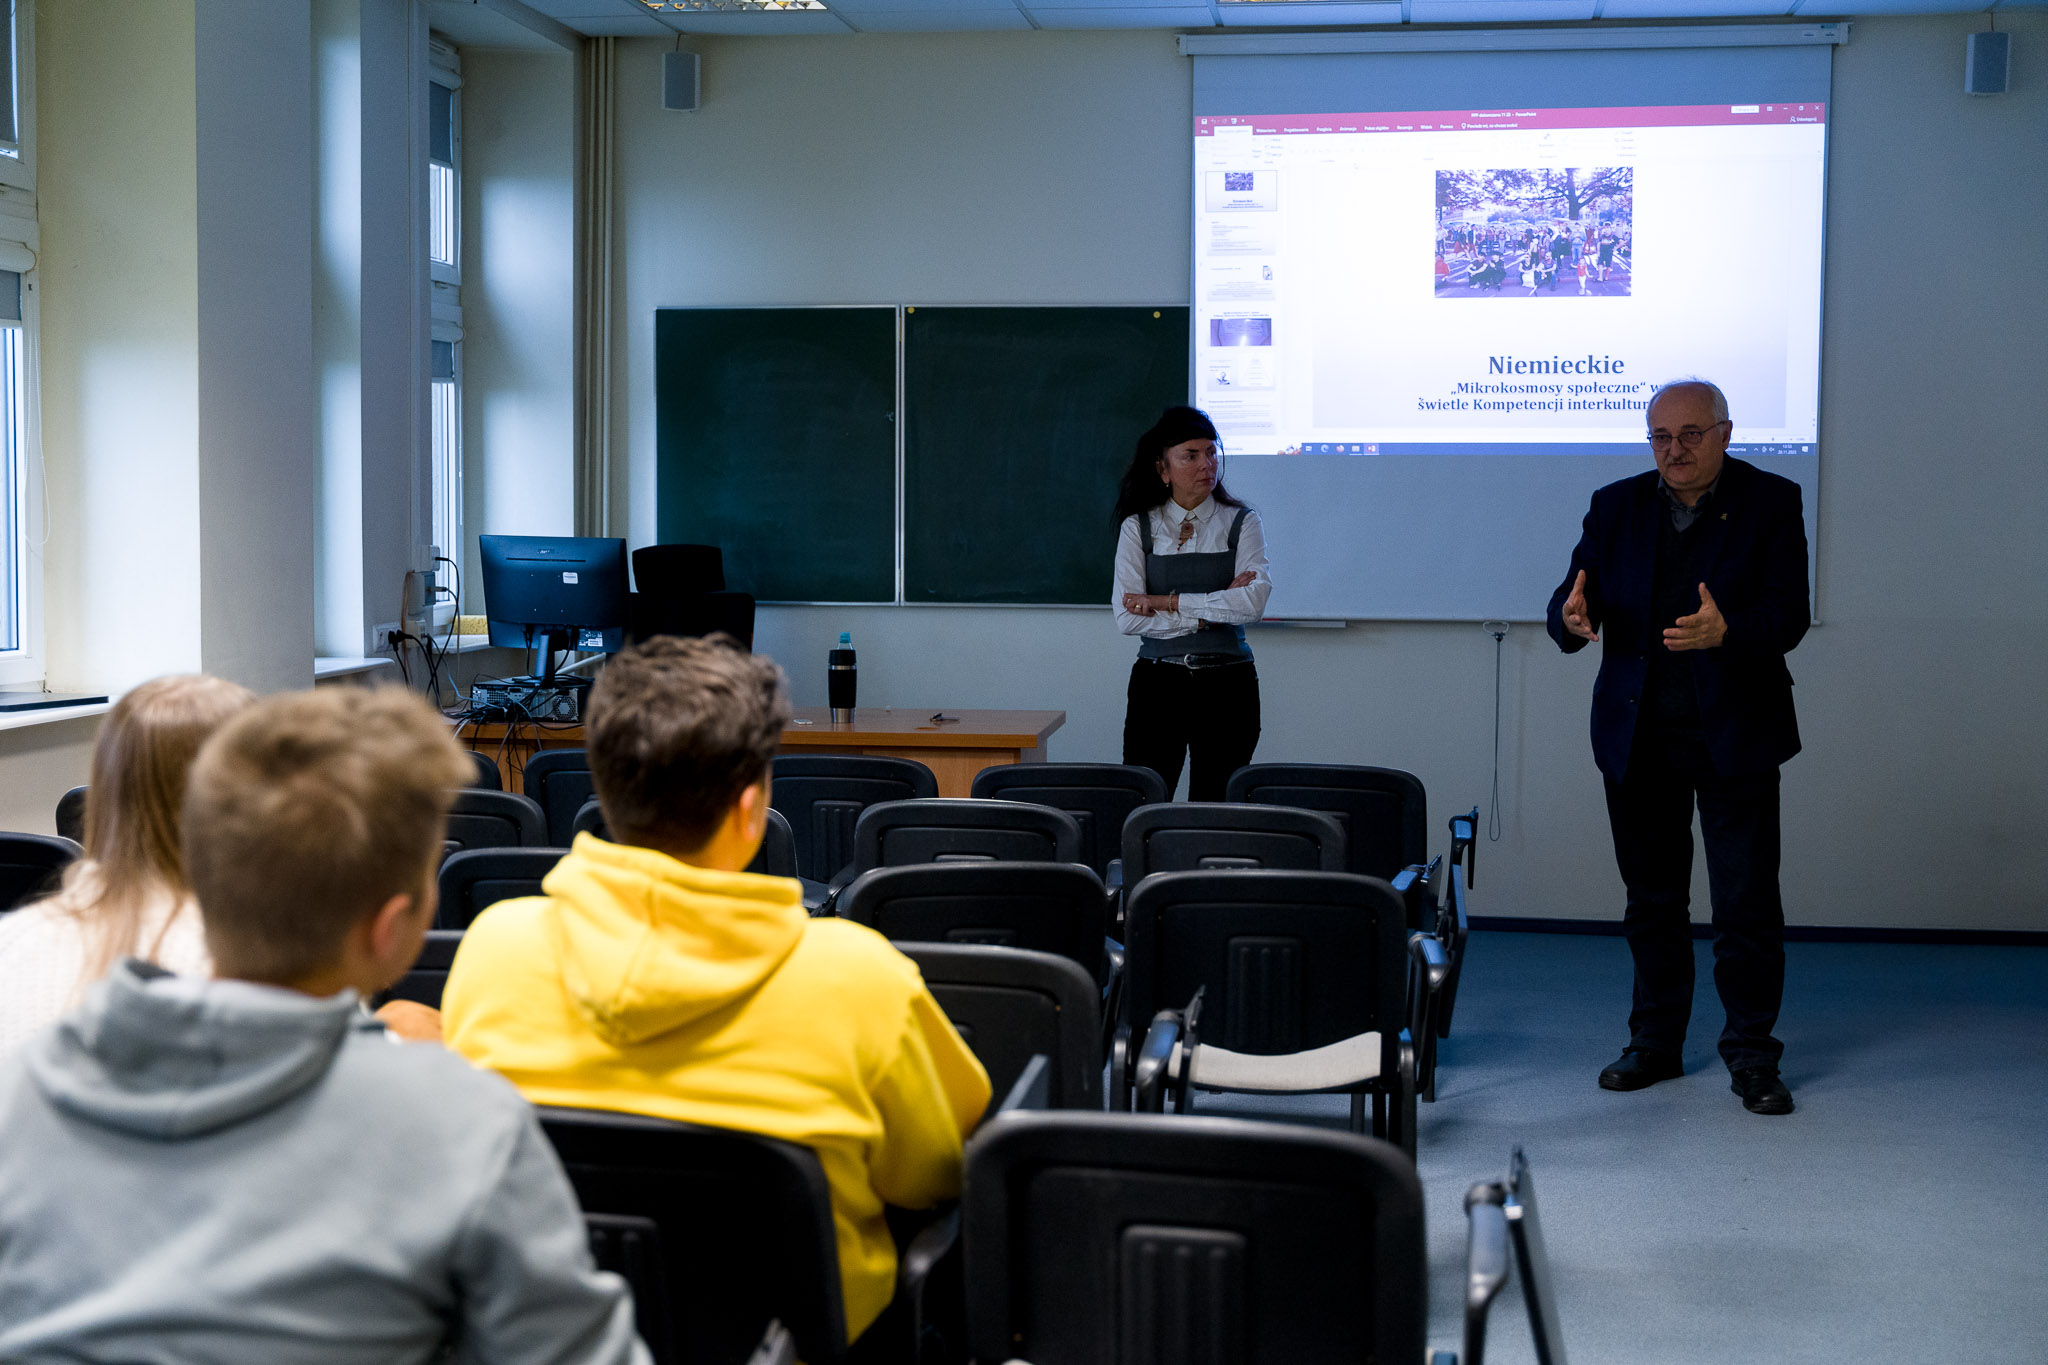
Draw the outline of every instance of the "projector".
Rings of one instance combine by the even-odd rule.
[[[589,684],[580,681],[558,680],[545,683],[535,677],[478,680],[470,692],[471,713],[476,719],[519,720],[576,723],[581,720],[582,698]]]

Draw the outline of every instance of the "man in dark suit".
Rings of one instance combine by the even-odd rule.
[[[1772,1034],[1784,989],[1783,913],[1779,890],[1779,766],[1800,750],[1786,659],[1810,624],[1806,540],[1798,485],[1726,454],[1732,431],[1725,396],[1709,382],[1685,379],[1658,390],[1646,413],[1655,468],[1595,492],[1568,573],[1548,603],[1547,630],[1566,653],[1603,641],[1592,706],[1592,743],[1605,786],[1616,857],[1628,893],[1624,926],[1635,968],[1629,1047],[1598,1078],[1603,1089],[1634,1090],[1678,1075],[1695,980],[1688,914],[1696,804],[1707,854],[1714,934],[1715,982],[1727,1015],[1718,1048],[1747,1109],[1762,1114],[1790,1113],[1793,1099],[1778,1074],[1782,1045]]]

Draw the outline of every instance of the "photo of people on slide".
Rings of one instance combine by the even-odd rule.
[[[1633,254],[1632,227],[1633,167],[1437,170],[1434,291],[1439,298],[1627,296],[1631,293]]]

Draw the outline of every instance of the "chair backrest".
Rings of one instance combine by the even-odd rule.
[[[1060,955],[1078,964],[1099,986],[1106,976],[1105,938],[1108,930],[1108,906],[1102,884],[1090,869],[1074,863],[1004,861],[935,863],[881,867],[863,873],[839,895],[837,915],[873,927],[893,941],[998,945]]]
[[[1248,871],[1156,873],[1134,886],[1127,902],[1124,1019],[1139,1036],[1159,1009],[1184,1007],[1199,988],[1206,988],[1201,1016],[1201,1042],[1236,1052],[1268,1056],[1309,1050],[1375,1030],[1381,1035],[1382,1075],[1393,1076],[1399,1068],[1399,1033],[1407,1024],[1406,979],[1408,956],[1404,905],[1387,883],[1346,872]]]
[[[637,640],[659,635],[702,637],[723,632],[751,652],[756,614],[756,600],[750,593],[718,591],[666,596],[644,592],[635,594],[631,605],[632,631]]]
[[[521,794],[466,787],[457,793],[447,821],[446,840],[450,852],[496,848],[549,847],[544,813],[536,802]]]
[[[1108,864],[1120,856],[1121,831],[1126,818],[1139,806],[1166,802],[1170,796],[1157,772],[1134,765],[1083,763],[1021,763],[993,765],[978,772],[969,793],[976,798],[1018,800],[1061,809],[1074,818],[1081,831],[1081,859],[1101,877],[1108,877]]]
[[[59,800],[55,809],[54,822],[57,835],[82,845],[84,837],[86,804],[88,787],[81,785],[67,790]]]
[[[912,760],[884,757],[801,754],[779,756],[772,762],[772,806],[783,813],[792,827],[800,875],[825,882],[853,861],[855,825],[862,810],[881,802],[938,797],[937,780],[929,768]]]
[[[797,877],[793,837],[786,817],[771,808],[768,812],[762,843],[747,871],[764,875]],[[610,834],[599,800],[593,795],[578,811],[572,823],[571,833],[589,833],[600,839],[610,839]]]
[[[1323,764],[1251,764],[1232,773],[1226,788],[1225,801],[1291,807],[1325,812],[1335,818],[1344,831],[1348,871],[1389,880],[1400,868],[1425,861],[1427,837],[1426,798],[1422,781],[1406,771],[1359,765]]]
[[[79,844],[68,838],[27,833],[0,833],[0,911],[11,910],[56,889],[64,869],[83,854]]]
[[[465,930],[484,909],[502,900],[542,894],[542,881],[566,851],[559,848],[538,847],[534,848],[492,848],[465,850],[452,854],[441,865],[438,876],[438,904],[436,928]]]
[[[376,1003],[380,1005],[394,999],[408,1000],[439,1009],[448,974],[463,935],[460,929],[436,929],[428,930],[419,956],[401,979],[379,995]]]
[[[882,803],[865,809],[856,822],[854,856],[856,870],[947,861],[1079,862],[1080,832],[1074,818],[1054,808],[1013,801],[985,801],[968,798],[933,798]]]
[[[595,796],[586,749],[550,749],[535,753],[525,762],[522,781],[525,794],[538,802],[546,817],[547,841],[553,845],[566,848],[572,841],[575,821],[583,806]]]
[[[635,1115],[542,1107],[538,1114],[580,1200],[599,1266],[626,1275],[633,1288],[641,1333],[658,1365],[742,1365],[773,1318],[790,1330],[801,1359],[816,1365],[845,1359],[847,1342],[835,1233],[827,1183],[815,1153],[806,1147],[761,1136]]]
[[[1335,819],[1321,812],[1251,804],[1207,803],[1168,803],[1139,807],[1126,819],[1121,840],[1125,884],[1128,888],[1147,875],[1169,871],[1254,868],[1345,871],[1344,837]]]
[[[475,770],[468,785],[479,789],[496,791],[503,790],[502,775],[495,758],[481,751],[472,749],[467,751]]]
[[[725,590],[721,548],[713,545],[673,543],[646,546],[632,552],[633,581],[637,592],[662,596],[718,592]]]
[[[1294,1365],[1308,1361],[1423,1361],[1428,1304],[1421,1187],[1414,1165],[1397,1147],[1371,1138],[1286,1124],[1181,1116],[1021,1112],[991,1120],[969,1144],[962,1202],[970,1352],[978,1360],[1184,1362],[1188,1365]]]
[[[1099,991],[1090,975],[1068,957],[1016,948],[964,943],[899,941],[896,946],[916,963],[936,1001],[987,1071],[996,1100],[1006,1096],[1035,1054],[1050,1059],[1049,1105],[1056,1108],[1100,1109],[1102,1076]]]

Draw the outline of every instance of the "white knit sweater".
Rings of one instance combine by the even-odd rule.
[[[84,921],[68,909],[70,897],[61,895],[0,916],[0,1057],[9,1054],[22,1042],[77,1004],[88,982],[84,979],[89,947]],[[211,963],[196,902],[165,897],[145,908],[140,924],[139,953],[178,974],[210,976]]]

